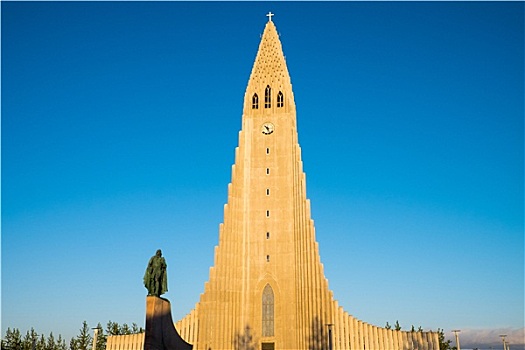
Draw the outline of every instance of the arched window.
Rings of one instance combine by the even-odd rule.
[[[252,98],[252,109],[258,109],[258,95],[255,93]]]
[[[262,336],[267,337],[274,336],[274,294],[271,287],[268,283],[263,290],[262,299]]]
[[[280,90],[277,96],[277,107],[279,108],[284,106],[284,99],[283,95],[281,91]]]
[[[269,85],[268,84],[265,90],[265,108],[270,108],[271,106],[271,89]]]

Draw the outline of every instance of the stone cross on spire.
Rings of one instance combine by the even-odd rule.
[[[274,14],[270,12],[266,15],[269,19],[269,22],[273,21],[272,20],[272,16],[274,16]]]

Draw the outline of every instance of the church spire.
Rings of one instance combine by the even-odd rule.
[[[269,12],[266,16],[269,18],[262,35],[259,47],[251,73],[245,95],[244,114],[267,111],[272,112],[295,112],[295,106],[291,82],[278,33],[275,25],[272,19],[273,13]],[[269,104],[267,102],[269,97],[273,103]]]

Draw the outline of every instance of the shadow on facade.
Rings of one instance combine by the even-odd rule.
[[[232,344],[233,342],[233,349],[236,350],[257,350],[257,345],[255,340],[254,339],[250,325],[246,325],[243,332],[236,332]]]
[[[412,342],[412,348],[417,349],[423,349],[427,348],[428,344],[428,342],[426,338],[426,334],[425,334],[421,331],[417,330],[419,331],[412,331],[408,334],[411,334]],[[425,338],[422,337],[425,336]]]
[[[311,327],[311,332],[308,341],[308,350],[328,350],[328,332],[326,328],[327,327],[317,315],[312,322]]]

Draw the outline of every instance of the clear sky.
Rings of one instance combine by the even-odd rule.
[[[154,2],[50,2],[2,2],[2,327],[2,335],[8,327],[73,337],[86,319],[91,327],[108,321],[144,325],[145,294],[142,278],[148,259],[161,247],[168,263],[169,293],[175,319],[180,319],[198,302],[212,262],[241,124],[243,97],[268,11],[274,12],[296,97],[299,138],[320,251],[329,285],[339,303],[356,318],[381,326],[398,320],[405,330],[413,325],[429,329],[463,329],[462,337],[475,336],[504,329],[513,335],[524,327],[524,171],[524,2],[455,3],[313,2]],[[489,341],[500,342],[493,333]]]

